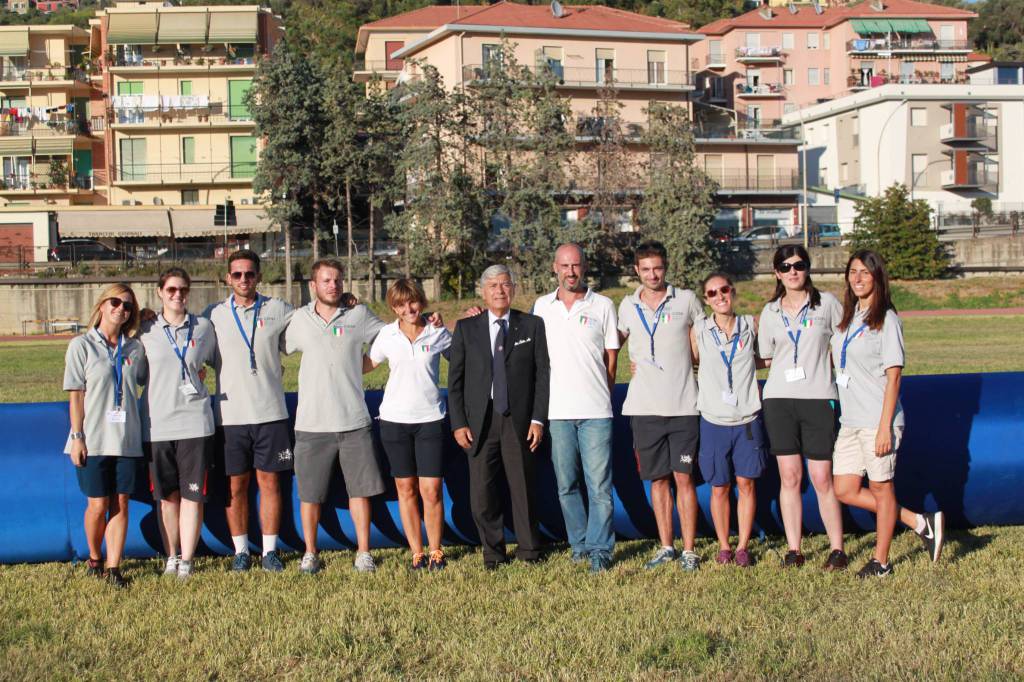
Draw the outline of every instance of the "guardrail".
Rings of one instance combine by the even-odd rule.
[[[114,166],[115,183],[190,183],[248,181],[255,176],[257,162],[233,163],[226,161],[188,164],[119,164]]]
[[[717,181],[722,190],[780,191],[795,191],[801,188],[801,179],[797,170],[766,173],[748,172],[741,169],[727,169],[718,173],[707,171],[710,176]]]
[[[735,49],[735,55],[737,59],[780,59],[786,56],[781,47],[766,46],[762,47],[742,46]]]
[[[40,121],[16,122],[17,121],[0,122],[0,136],[9,137],[32,136],[36,137],[74,135],[90,135],[92,131],[89,123],[78,119],[62,120],[52,120],[44,122]]]
[[[847,42],[846,47],[847,51],[856,52],[903,51],[910,50],[941,51],[969,51],[974,47],[970,40],[951,40],[928,38],[880,39],[854,39]]]
[[[156,127],[168,126],[199,125],[254,124],[251,115],[247,107],[239,106],[226,113],[223,106],[212,106],[208,108],[161,110],[147,111],[143,109],[108,109],[108,117],[110,125],[134,125]]]
[[[549,74],[556,79],[559,85],[582,87],[604,87],[626,89],[692,88],[694,80],[690,71],[678,70],[666,70],[661,63],[653,64],[646,69],[635,69],[617,68],[600,70],[595,67],[566,67],[558,65],[527,67],[521,67],[533,74]],[[477,64],[463,66],[462,75],[463,83],[470,84],[488,80],[489,67]]]

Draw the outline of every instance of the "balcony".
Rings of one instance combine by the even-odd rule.
[[[719,171],[707,170],[708,175],[717,181],[719,185],[718,194],[756,193],[761,194],[792,194],[801,190],[801,181],[800,174],[795,170],[788,170],[762,173],[746,171],[742,169],[727,169]]]
[[[785,55],[781,47],[756,47],[748,46],[746,47],[738,47],[735,52],[736,58],[740,63],[771,63],[780,62],[785,59]]]
[[[862,38],[848,41],[846,46],[847,52],[859,55],[880,55],[886,53],[907,53],[930,52],[936,53],[947,52],[970,52],[972,48],[972,42],[965,40],[947,40],[931,38],[904,38],[900,39],[880,38]]]
[[[74,175],[67,178],[52,178],[49,173],[36,173],[12,174],[0,177],[0,194],[20,196],[38,194],[54,195],[69,194],[75,194],[92,191],[97,183],[91,175]]]
[[[784,98],[785,94],[783,85],[779,83],[765,83],[754,85],[743,83],[738,83],[736,87],[737,96],[744,99],[767,99]]]
[[[952,190],[973,190],[998,187],[998,171],[983,168],[969,167],[958,171],[952,169],[942,170],[940,177],[940,183],[943,189]]]
[[[112,129],[159,129],[163,128],[180,129],[209,128],[231,128],[250,129],[255,125],[246,107],[240,107],[237,113],[225,113],[225,109],[231,108],[211,104],[211,107],[188,110],[147,110],[140,108],[121,108],[108,110],[109,124]]]
[[[549,66],[525,67],[533,74],[550,73],[557,81],[557,86],[565,88],[588,89],[612,88],[623,90],[653,90],[686,92],[694,89],[691,72],[682,70],[665,70],[662,63],[653,63],[646,69],[629,69],[617,68],[598,71],[597,67],[566,67],[554,64]],[[487,79],[488,67],[481,65],[467,65],[463,67],[462,80],[465,85],[484,83]]]
[[[161,164],[131,163],[114,165],[114,185],[121,186],[207,185],[218,184],[250,185],[255,174],[257,165],[255,161],[233,162],[221,162],[182,164],[177,163]]]
[[[367,82],[371,80],[376,76],[386,81],[395,81],[403,68],[403,62],[400,60],[357,60],[353,68],[353,80],[356,82]]]
[[[76,119],[62,119],[52,118],[48,121],[42,122],[35,119],[21,122],[9,121],[0,123],[0,136],[7,137],[42,137],[65,136],[88,136],[92,134],[91,127],[88,122]]]
[[[42,85],[67,86],[79,83],[88,84],[90,80],[90,75],[81,69],[69,67],[16,67],[6,64],[0,74],[0,80],[6,88],[15,87],[26,87],[30,84],[38,86]]]
[[[138,73],[194,73],[198,71],[220,71],[249,73],[256,69],[256,57],[240,57],[234,58],[224,55],[162,57],[158,58],[108,57],[107,65],[111,73],[131,74]]]

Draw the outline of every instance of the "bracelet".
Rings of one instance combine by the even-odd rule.
[[[73,440],[84,440],[85,436],[84,432],[79,431],[75,432],[74,431],[70,433],[70,438]]]

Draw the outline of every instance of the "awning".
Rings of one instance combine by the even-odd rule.
[[[214,225],[215,208],[194,209],[186,208],[171,208],[171,223],[174,237],[178,238],[261,233],[277,231],[279,228],[271,222],[260,207],[248,209],[235,205],[236,225],[226,227]]]
[[[74,140],[69,136],[35,137],[35,151],[36,155],[72,155]]]
[[[58,232],[62,238],[77,237],[167,237],[171,235],[167,209],[117,209],[96,208],[75,211],[67,210],[57,212]]]
[[[860,19],[851,19],[851,25],[854,31],[860,35],[869,35],[874,32],[873,26],[869,24],[868,20]]]
[[[207,31],[208,15],[206,11],[198,12],[179,12],[166,11],[160,12],[157,39],[157,44],[205,44],[207,40]]]
[[[256,11],[237,12],[233,11],[220,11],[214,6],[210,11],[208,42],[212,44],[219,43],[257,43],[257,27],[258,15]]]
[[[15,155],[22,155],[27,156],[32,154],[32,138],[27,136],[13,137],[0,138],[0,155],[8,156]]]
[[[240,233],[260,233],[277,232],[280,230],[280,226],[272,222],[262,207],[256,207],[248,209],[243,209],[236,206],[237,226]]]
[[[893,31],[905,34],[912,34],[916,33],[923,34],[931,34],[932,30],[927,21],[922,19],[891,19],[889,22]]]
[[[29,49],[28,28],[19,28],[21,29],[7,30],[0,31],[0,56],[10,57],[21,56],[27,56]]]
[[[109,21],[107,39],[108,44],[145,44],[150,45],[155,43],[157,31],[157,14],[154,10],[145,12],[115,13],[109,14]]]

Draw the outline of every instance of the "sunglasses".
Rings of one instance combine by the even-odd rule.
[[[112,309],[116,309],[123,306],[124,310],[129,312],[133,310],[135,304],[131,301],[127,301],[122,299],[118,297],[112,297],[108,299],[108,301]]]
[[[234,271],[230,273],[230,278],[233,280],[238,281],[244,278],[246,280],[255,280],[258,273],[251,271]]]
[[[720,293],[724,296],[728,295],[735,290],[729,285],[724,285],[717,289],[709,289],[705,291],[706,298],[710,299],[715,297],[716,295]]]
[[[163,290],[170,296],[180,293],[182,297],[183,296],[187,296],[190,291],[190,287],[180,287],[168,286]]]
[[[808,261],[800,260],[792,263],[785,262],[780,264],[777,269],[779,273],[788,273],[791,269],[800,272],[807,271],[809,267]]]

